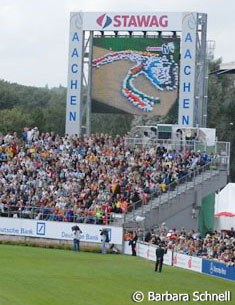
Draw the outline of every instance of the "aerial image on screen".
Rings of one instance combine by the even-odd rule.
[[[179,66],[180,38],[138,37],[132,37],[93,37],[93,44],[92,73],[92,112],[130,113],[137,115],[157,115],[161,116],[167,114],[176,100],[178,95],[178,80]]]

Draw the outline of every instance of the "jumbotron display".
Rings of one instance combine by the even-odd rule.
[[[185,127],[206,127],[207,91],[208,79],[206,55],[207,31],[207,15],[203,13],[191,12],[84,12],[71,12],[70,20],[68,75],[68,80],[66,106],[66,123],[65,130],[67,134],[82,134],[82,129],[86,128],[86,133],[90,135],[91,127],[91,112],[128,113],[144,116],[164,116],[168,114],[177,99],[178,109],[178,125]]]
[[[116,37],[95,37],[93,40],[92,81],[92,112],[116,112],[129,113],[137,115],[166,115],[176,100],[178,95],[180,39],[176,38]]]

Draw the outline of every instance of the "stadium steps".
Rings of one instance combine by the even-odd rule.
[[[147,205],[143,205],[135,210],[133,210],[123,216],[114,219],[114,225],[123,226],[127,228],[136,227],[138,222],[142,220],[149,225],[157,225],[153,223],[156,222],[160,223],[168,218],[166,211],[166,207],[169,206],[167,209],[169,209],[169,216],[174,213],[176,215],[182,211],[182,209],[191,208],[190,197],[195,197],[194,193],[197,192],[200,194],[200,198],[199,201],[205,196],[210,193],[214,192],[219,189],[225,186],[227,182],[227,171],[218,169],[217,170],[213,169],[214,170],[207,170],[195,176],[192,181],[188,181],[184,183],[178,185],[174,190],[163,193],[158,197],[150,201]],[[184,205],[187,201],[189,202],[188,206]],[[153,215],[156,215],[155,220]],[[165,209],[164,213],[161,212]],[[168,205],[170,202],[170,206]]]

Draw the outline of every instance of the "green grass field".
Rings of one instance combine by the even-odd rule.
[[[169,291],[173,293],[179,292],[192,294],[195,291],[223,292],[227,290],[233,291],[232,300],[226,304],[235,304],[235,283],[212,277],[176,268],[164,266],[162,274],[153,272],[154,266],[153,262],[148,261],[135,257],[123,255],[87,253],[84,252],[76,253],[67,250],[47,249],[17,246],[0,245],[0,305],[95,305],[123,305],[134,304],[131,297],[134,291],[142,291],[146,296],[148,291],[163,292]],[[153,302],[154,303],[167,304],[171,303],[178,304],[218,304],[222,302],[191,302]],[[152,302],[148,302],[145,296],[145,300],[139,304],[151,304]]]

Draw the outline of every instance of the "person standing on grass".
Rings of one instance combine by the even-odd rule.
[[[73,236],[73,250],[76,252],[80,251],[80,241],[82,232],[78,226],[74,226],[73,228],[72,226]]]
[[[166,252],[164,248],[161,243],[160,243],[158,247],[156,249],[156,256],[155,271],[156,273],[157,271],[161,272],[162,270],[164,255]]]
[[[138,233],[134,232],[133,231],[131,239],[129,241],[129,246],[131,246],[132,252],[132,256],[136,256],[136,247],[137,241],[138,239],[137,234]]]
[[[107,229],[102,229],[100,230],[101,242],[101,250],[102,254],[106,254],[107,253],[106,244],[107,243],[111,242],[110,241],[109,234]]]

